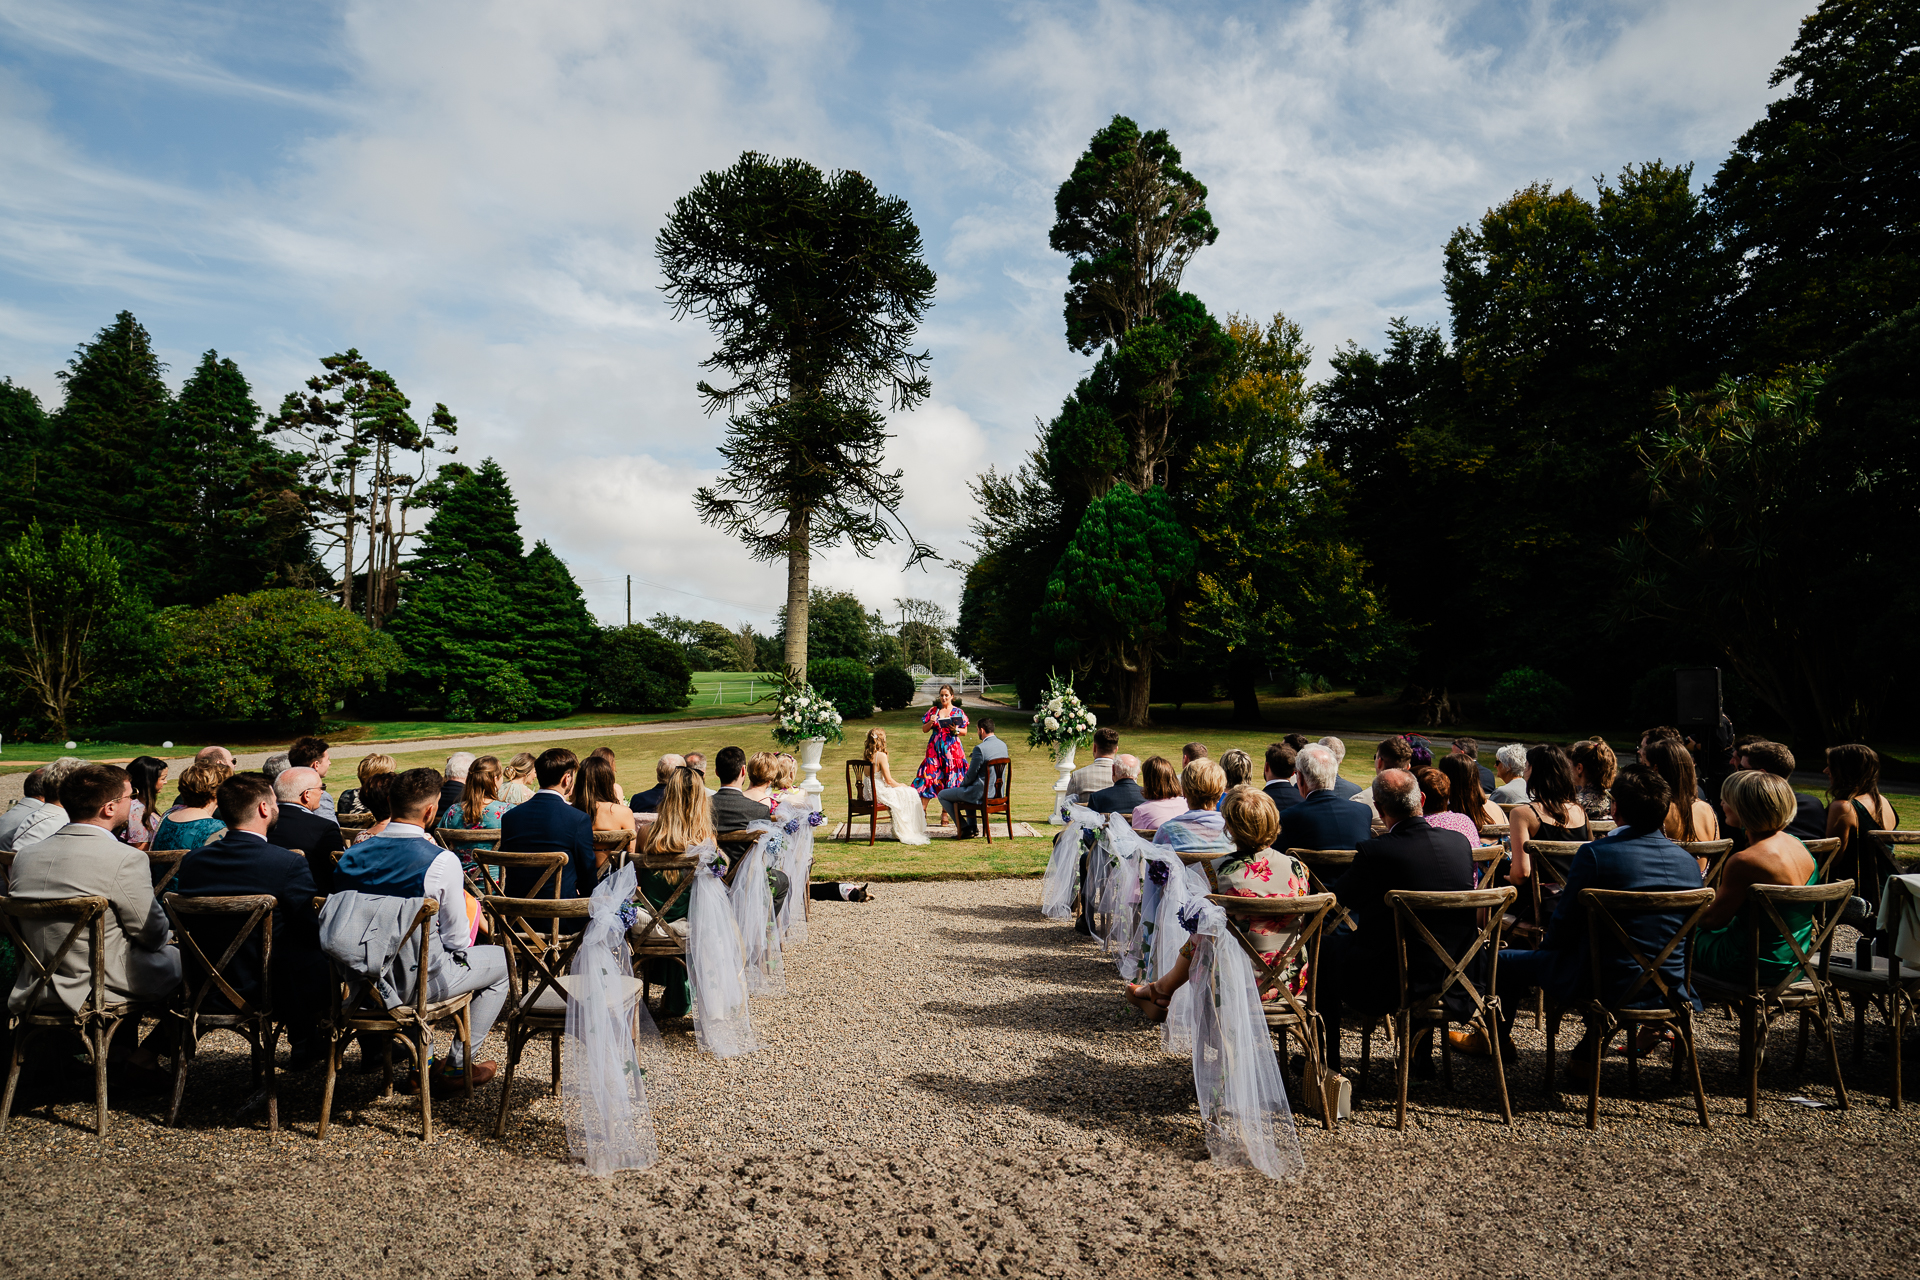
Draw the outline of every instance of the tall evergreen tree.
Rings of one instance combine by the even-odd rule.
[[[518,573],[525,554],[517,513],[517,503],[504,472],[493,458],[484,459],[476,470],[457,463],[443,466],[434,484],[421,495],[434,503],[434,512],[419,537],[409,571],[415,575],[450,570],[468,561],[484,564],[499,580],[510,581]]]
[[[568,715],[585,701],[588,675],[599,630],[570,571],[544,541],[538,541],[510,587],[520,621],[518,665],[532,685],[542,714],[554,716]]]
[[[0,378],[0,474],[6,475],[11,491],[8,501],[0,505],[0,540],[10,541],[41,516],[42,491],[46,483],[46,451],[48,444],[48,419],[38,398],[30,389],[13,383],[10,378]]]

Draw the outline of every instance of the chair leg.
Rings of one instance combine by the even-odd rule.
[[[462,1066],[465,1079],[465,1095],[470,1102],[473,1096],[474,1052],[471,1037],[471,1014],[470,1009],[458,1015],[457,1025],[462,1038],[463,1048]]]
[[[182,1106],[189,1065],[196,1047],[196,1041],[190,1019],[182,1027],[180,1039],[175,1052],[173,1088],[167,1120],[168,1127],[175,1126]]]
[[[22,1022],[14,1028],[11,1038],[9,1070],[3,1096],[0,1100],[0,1136],[4,1136],[9,1121],[24,1058],[26,1044],[30,1034],[26,1022]]]
[[[551,1071],[549,1093],[549,1097],[556,1097],[560,1095],[561,1081],[561,1039],[558,1035],[551,1037]]]
[[[1689,1018],[1683,1017],[1676,1025],[1676,1053],[1684,1051],[1690,1069],[1697,1107],[1703,1129],[1710,1128],[1710,1124],[1697,1052]]]
[[[1749,1118],[1757,1116],[1758,1077],[1764,1048],[1765,1026],[1750,1006],[1743,1006],[1741,1013],[1741,1030],[1747,1078],[1747,1114]]]
[[[1403,1012],[1395,1015],[1398,1044],[1397,1069],[1397,1099],[1396,1130],[1404,1130],[1406,1114],[1411,1055],[1411,1021],[1410,1014]]]
[[[1600,1024],[1599,1033],[1593,1037],[1592,1057],[1590,1065],[1591,1073],[1586,1127],[1590,1130],[1597,1130],[1597,1117],[1601,1074],[1607,1042],[1610,1038],[1610,1033],[1604,1020]]]
[[[277,1078],[274,1059],[277,1046],[277,1030],[270,1025],[263,1025],[262,1031],[266,1094],[270,1141],[277,1139],[278,1125],[278,1111]]]
[[[1889,1023],[1893,1035],[1892,1054],[1892,1072],[1891,1109],[1897,1111],[1901,1110],[1903,1085],[1902,1038],[1904,1031],[1905,995],[1897,991],[1890,996]],[[0,1123],[4,1123],[4,1117],[0,1117]],[[1891,962],[1899,963],[1897,957]]]
[[[92,1029],[95,1043],[94,1058],[96,1093],[97,1131],[99,1137],[104,1138],[107,1132],[108,1118],[107,1048],[116,1024],[108,1024],[103,1021],[97,1021]]]
[[[1554,1079],[1558,1032],[1562,1018],[1560,1009],[1556,1008],[1547,1019],[1545,1027],[1545,1059],[1543,1073],[1543,1090],[1550,1095],[1554,1093]]]
[[[324,1139],[329,1124],[338,1070],[348,1039],[330,1034],[330,1040],[327,1052],[326,1072],[323,1085],[322,1106],[318,1126],[317,1139]]]
[[[1823,1009],[1817,1017],[1826,1042],[1838,1105],[1841,1110],[1849,1109],[1850,1103],[1843,1077],[1831,1019]],[[1802,1031],[1804,1040],[1806,1025],[1803,1013]]]
[[[422,1029],[422,1033],[417,1040],[409,1037],[413,1056],[418,1065],[419,1092],[422,1126],[422,1142],[426,1144],[432,1142],[431,1091],[431,1036]]]
[[[1639,1023],[1625,1022],[1620,1026],[1627,1036],[1627,1080],[1628,1094],[1630,1098],[1637,1097],[1639,1093],[1638,1070],[1639,1066],[1638,1035]]]

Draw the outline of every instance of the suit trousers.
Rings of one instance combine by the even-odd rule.
[[[984,796],[984,783],[978,782],[969,787],[954,787],[945,789],[938,793],[938,800],[943,810],[958,828],[961,821],[956,809],[956,803],[978,804]]]
[[[470,1012],[471,1040],[477,1048],[488,1034],[504,1006],[508,993],[508,962],[503,948],[495,945],[469,947],[464,966],[448,957],[441,968],[429,976],[428,1000],[437,1001],[468,993],[473,994]],[[462,1063],[462,1048],[456,1040],[448,1059],[451,1063]]]

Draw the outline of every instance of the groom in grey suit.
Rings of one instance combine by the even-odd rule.
[[[973,824],[958,815],[955,802],[978,804],[984,797],[986,766],[988,762],[1009,758],[1007,745],[994,734],[994,722],[989,717],[980,717],[974,721],[979,737],[978,744],[971,753],[968,771],[960,785],[940,791],[938,798],[943,809],[954,822],[958,839],[972,838],[977,834]]]

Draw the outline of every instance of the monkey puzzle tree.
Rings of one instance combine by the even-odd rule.
[[[697,385],[708,412],[734,408],[721,451],[730,468],[716,485],[698,490],[695,504],[703,520],[736,535],[756,559],[788,559],[785,666],[805,670],[811,550],[847,541],[864,556],[899,529],[912,547],[909,565],[931,555],[899,522],[900,473],[882,471],[887,432],[877,404],[883,387],[896,411],[917,405],[930,391],[927,351],[914,352],[918,324],[931,304],[936,276],[923,260],[920,235],[904,200],[884,195],[856,171],[825,174],[810,163],[747,152],[729,169],[707,173],[693,191],[678,201],[655,243],[676,317],[692,312],[710,324],[720,343],[702,367],[725,371],[732,386]]]

